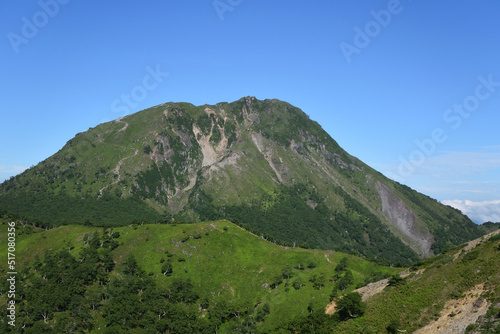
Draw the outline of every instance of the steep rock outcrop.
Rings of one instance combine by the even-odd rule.
[[[407,238],[403,239],[413,249],[424,257],[432,256],[431,247],[433,240],[433,236],[418,219],[411,209],[405,204],[403,200],[398,197],[386,186],[378,180],[375,185],[376,189],[379,193],[382,204],[382,210],[384,214],[393,224],[393,226]]]

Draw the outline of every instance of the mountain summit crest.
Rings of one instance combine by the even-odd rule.
[[[343,250],[388,263],[409,263],[482,235],[476,225],[458,211],[387,178],[345,151],[314,121],[300,109],[277,99],[260,100],[249,95],[231,103],[223,102],[212,105],[195,106],[189,103],[168,102],[100,125],[74,137],[58,152],[34,167],[0,185],[0,208],[36,218],[45,224],[54,225],[73,223],[117,226],[140,221],[169,223],[178,221],[187,222],[225,218],[277,242],[306,247]]]

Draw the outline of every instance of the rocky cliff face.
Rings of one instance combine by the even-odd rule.
[[[0,185],[0,207],[55,223],[85,222],[108,225],[125,224],[135,220],[158,221],[192,221],[225,218],[233,220],[280,242],[311,247],[341,249],[376,259],[384,258],[392,263],[414,261],[418,256],[426,257],[447,247],[477,237],[480,233],[472,222],[455,210],[388,179],[346,152],[315,122],[299,109],[279,100],[258,100],[253,97],[246,97],[232,103],[198,106],[185,103],[167,103],[103,124],[78,135],[56,154],[19,176]]]
[[[391,221],[393,225],[405,238],[408,244],[416,251],[424,257],[432,256],[431,246],[433,242],[433,236],[425,225],[420,221],[412,210],[406,205],[402,199],[398,197],[386,186],[382,182],[377,182],[375,186],[380,196],[382,204],[382,211],[387,218]]]

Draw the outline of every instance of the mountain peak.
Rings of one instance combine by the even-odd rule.
[[[51,224],[82,223],[101,225],[121,225],[136,221],[185,222],[226,218],[280,243],[308,247],[342,250],[391,263],[409,263],[420,257],[427,257],[445,248],[481,235],[476,225],[457,211],[386,178],[346,152],[315,122],[300,109],[280,100],[259,100],[251,95],[232,102],[198,106],[183,102],[169,102],[100,125],[76,136],[56,154],[15,178],[0,185],[0,208],[31,216]]]

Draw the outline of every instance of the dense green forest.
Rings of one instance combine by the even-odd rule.
[[[296,245],[305,248],[333,249],[365,257],[372,261],[386,265],[402,266],[411,264],[418,259],[417,255],[390,232],[387,227],[381,229],[382,222],[365,207],[346,193],[340,188],[334,189],[344,200],[347,211],[332,212],[325,204],[323,200],[316,191],[307,189],[302,183],[291,187],[281,186],[278,190],[248,204],[241,205],[218,207],[211,205],[212,200],[210,195],[202,191],[196,191],[192,193],[189,209],[196,210],[204,220],[213,220],[223,218],[230,220],[273,241],[290,246]],[[314,206],[307,203],[314,203]]]
[[[78,197],[70,196],[64,193],[54,194],[49,192],[42,186],[33,190],[20,191],[16,197],[10,199],[3,205],[13,212],[24,212],[23,207],[30,207],[29,213],[23,215],[29,217],[31,221],[36,221],[40,224],[49,227],[78,223],[83,224],[91,224],[103,226],[118,226],[139,221],[152,223],[163,219],[161,215],[153,209],[145,205],[134,198],[129,198],[123,199],[113,194],[106,193],[101,198],[93,197]]]

